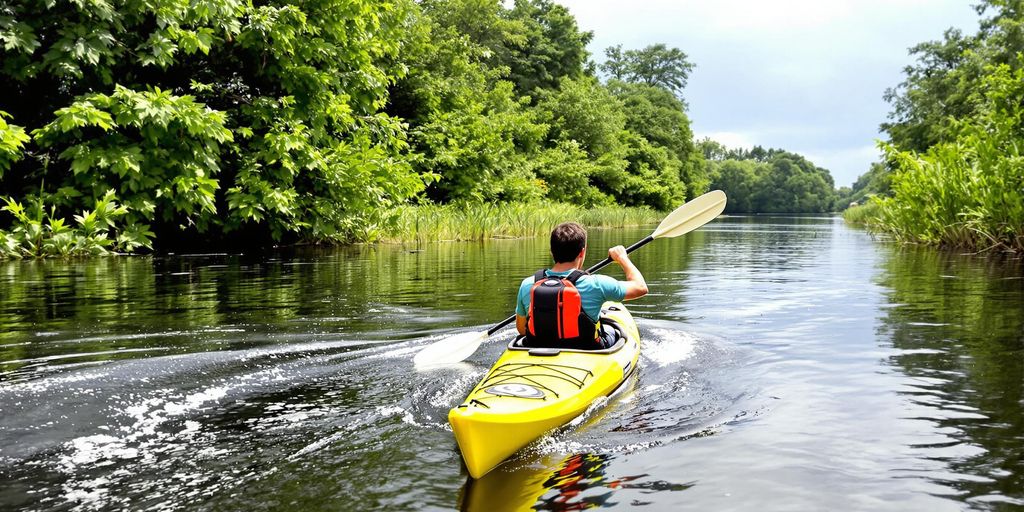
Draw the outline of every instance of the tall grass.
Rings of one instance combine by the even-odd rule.
[[[884,145],[888,160],[896,165],[892,177],[893,197],[880,200],[877,226],[903,241],[946,245],[978,251],[1001,250],[1024,252],[1024,111],[1024,70],[1011,71],[1006,65],[991,69],[980,95],[985,105],[979,117],[960,123],[954,140],[937,144],[924,153],[902,152],[892,146]]]
[[[534,204],[506,203],[508,204],[436,205],[405,206],[400,208],[396,225],[385,231],[381,241],[396,242],[472,241],[496,238],[515,238],[547,235],[559,223],[570,221],[578,222],[587,227],[617,227],[658,223],[663,215],[648,208],[605,207],[587,208],[559,203]]]
[[[868,199],[864,204],[856,206],[852,206],[841,212],[845,222],[856,225],[869,226],[878,221],[880,213],[880,206],[874,199]]]

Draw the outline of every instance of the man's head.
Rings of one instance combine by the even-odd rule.
[[[559,225],[552,231],[550,243],[552,255],[556,263],[562,263],[574,261],[586,247],[587,234],[584,228],[575,222],[568,222]]]

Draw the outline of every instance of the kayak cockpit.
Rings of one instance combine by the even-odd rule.
[[[508,350],[521,351],[529,351],[530,355],[537,356],[556,356],[563,352],[569,352],[593,354],[611,354],[619,351],[630,341],[628,333],[613,319],[606,317],[602,317],[601,322],[602,329],[607,329],[614,338],[614,342],[606,348],[598,349],[585,349],[569,347],[530,347],[525,344],[526,337],[521,335],[514,338],[508,345]]]

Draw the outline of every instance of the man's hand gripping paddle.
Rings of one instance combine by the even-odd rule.
[[[658,238],[674,238],[699,228],[722,213],[727,201],[724,191],[716,190],[707,193],[684,204],[669,214],[650,235],[626,248],[627,254]],[[514,321],[515,314],[486,331],[465,332],[444,338],[422,349],[414,358],[415,366],[420,368],[457,363],[466,359],[476,352],[481,343],[491,335]],[[593,273],[612,263],[610,257],[605,259],[587,269],[587,273]]]

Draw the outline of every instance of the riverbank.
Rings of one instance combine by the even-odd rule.
[[[588,208],[562,203],[504,203],[488,204],[405,205],[397,208],[395,222],[389,226],[366,230],[354,242],[410,243],[449,241],[476,241],[495,238],[516,238],[545,236],[560,222],[575,221],[587,227],[621,227],[654,224],[661,220],[662,214],[652,209],[614,206]],[[126,234],[115,232],[110,222],[101,229],[72,228],[48,218],[46,211],[37,206],[31,215],[21,209],[15,211],[18,222],[9,233],[0,229],[0,261],[7,259],[67,258],[132,253],[139,249],[152,249],[152,244],[126,246],[120,243]],[[106,212],[110,208],[104,207],[96,210]]]
[[[562,203],[545,203],[537,204],[507,203],[503,204],[459,204],[404,206],[399,208],[398,220],[395,226],[385,231],[380,241],[396,243],[407,242],[474,241],[495,238],[518,238],[548,235],[553,227],[560,223],[570,221],[577,222],[588,228],[599,227],[623,227],[657,223],[662,218],[662,214],[649,208],[635,208],[615,206],[588,208]]]
[[[1024,224],[1003,218],[1007,216],[1005,211],[1000,211],[998,215],[978,208],[970,209],[964,206],[955,207],[953,212],[935,212],[936,208],[922,204],[908,205],[895,198],[885,198],[880,201],[872,200],[863,205],[851,207],[841,213],[848,224],[865,228],[874,233],[883,233],[904,244],[918,244],[947,247],[976,252],[1002,252],[1024,254]]]

